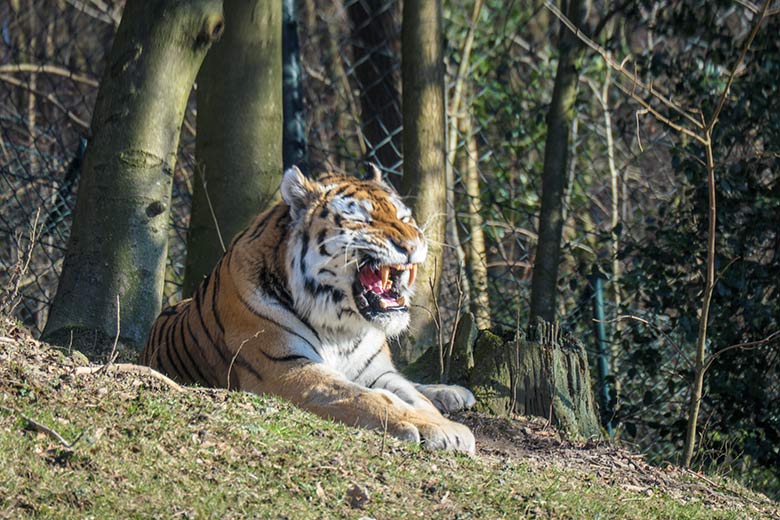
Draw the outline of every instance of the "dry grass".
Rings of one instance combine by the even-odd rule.
[[[178,392],[162,380],[136,371],[111,370],[79,371],[84,356],[50,349],[4,319],[0,333],[0,517],[83,518],[207,518],[492,518],[778,518],[776,504],[731,483],[648,466],[638,456],[603,445],[573,445],[538,421],[506,421],[470,414],[460,417],[476,430],[480,452],[477,457],[428,452],[383,436],[321,420],[276,399],[242,393],[190,388]]]

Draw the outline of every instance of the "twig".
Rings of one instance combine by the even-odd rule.
[[[243,347],[247,342],[254,338],[257,338],[260,334],[264,332],[264,329],[258,331],[251,337],[245,339],[241,342],[232,358],[228,368],[227,375],[227,382],[226,389],[230,392],[230,378],[233,366]]]
[[[120,301],[118,293],[116,296],[117,307],[116,310],[116,334],[110,355],[109,356],[107,365],[113,364],[116,359],[116,350],[120,334]]]
[[[0,65],[0,73],[43,73],[61,76],[93,87],[98,87],[100,82],[93,77],[76,73],[64,67],[58,65],[27,63],[16,63],[12,64]]]
[[[458,295],[455,318],[447,351],[447,354],[443,377],[441,381],[442,384],[447,384],[449,381],[449,375],[451,367],[454,350],[454,345],[458,328],[460,321],[464,297],[461,285],[462,277],[459,271],[456,284]]]
[[[619,64],[613,59],[608,51],[592,40],[586,35],[555,5],[551,1],[547,0],[544,5],[549,10],[578,38],[589,47],[600,55],[608,65],[618,72],[631,83],[632,90],[638,87],[647,92],[653,97],[689,121],[695,128],[703,130],[704,126],[687,111],[653,88],[652,83],[648,85],[643,82],[636,75],[629,72],[625,69],[625,61]],[[633,91],[626,90],[624,86],[617,84],[621,89],[655,115],[663,120],[666,124],[671,125],[694,138],[701,140],[699,135],[685,128],[673,123],[659,113]]]
[[[36,244],[40,230],[38,224],[41,211],[40,206],[36,212],[28,237],[30,245],[26,253],[21,253],[19,259],[16,263],[14,271],[11,280],[13,284],[11,289],[5,293],[2,299],[0,299],[0,311],[10,316],[14,311],[20,300],[18,296],[22,287],[32,259],[32,254]],[[17,244],[21,239],[21,233],[17,237]]]
[[[722,92],[716,109],[712,115],[710,120],[706,127],[707,134],[711,132],[715,125],[718,117],[726,101],[730,89],[738,69],[758,32],[767,13],[771,0],[765,0],[757,20],[752,29],[745,44],[744,44],[739,56],[730,73],[727,83]]]
[[[726,352],[737,349],[744,350],[752,350],[770,343],[777,338],[780,338],[780,330],[778,330],[763,339],[755,341],[740,343],[731,345],[712,353],[703,367],[703,371],[706,372],[718,357]]]
[[[385,416],[383,422],[383,432],[380,453],[380,458],[382,457],[384,452],[388,428],[389,412],[389,407],[385,407]]]
[[[109,12],[107,6],[101,2],[94,0],[88,2],[98,7],[96,8],[92,7],[82,0],[67,0],[65,1],[81,12],[98,20],[114,26],[118,26],[120,21],[121,16],[116,12]]]
[[[164,383],[172,389],[178,392],[185,392],[186,388],[182,386],[163,374],[149,367],[127,363],[118,363],[120,364],[93,366],[88,366],[76,367],[72,373],[77,376],[93,374],[103,372],[107,374],[126,373],[150,377]]]
[[[80,118],[67,108],[55,97],[53,93],[46,94],[39,90],[31,86],[26,83],[6,74],[0,74],[0,80],[20,88],[24,89],[45,99],[54,106],[64,112],[71,121],[86,130],[90,129],[87,122]]]
[[[212,218],[214,222],[215,228],[222,250],[223,254],[226,252],[226,248],[220,229],[219,225],[208,191],[207,187],[207,183],[205,175],[205,168],[201,167],[200,170],[202,181],[203,188],[206,199]]]
[[[693,362],[675,341],[674,341],[656,325],[645,319],[634,315],[618,315],[615,319],[604,320],[604,323],[614,323],[619,322],[622,320],[632,320],[637,321],[652,328],[668,342],[672,345],[677,352],[689,366],[693,367]],[[594,319],[594,323],[600,321]]]
[[[12,408],[0,404],[0,409],[17,416],[21,418],[28,423],[28,426],[36,431],[43,433],[54,439],[64,446],[66,449],[71,450],[78,442],[82,436],[83,432],[78,435],[72,443],[67,442],[57,431],[42,424],[36,421],[22,413]]]
[[[684,466],[689,467],[693,458],[696,441],[696,433],[698,417],[702,397],[705,369],[705,353],[710,307],[716,281],[715,274],[715,262],[716,244],[715,240],[717,215],[716,204],[715,165],[711,134],[719,114],[725,102],[732,81],[764,19],[771,0],[765,0],[761,13],[756,21],[752,30],[740,53],[739,58],[733,65],[728,82],[719,99],[718,106],[704,130],[707,173],[708,197],[708,219],[706,273],[706,280],[702,300],[696,347],[696,355],[694,367],[694,378],[691,385],[691,393],[683,459]],[[702,124],[704,119],[702,115]]]

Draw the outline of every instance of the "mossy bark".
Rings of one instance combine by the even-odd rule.
[[[183,296],[189,296],[207,274],[211,271],[232,238],[277,197],[283,169],[282,148],[282,3],[277,1],[259,0],[248,1],[226,0],[225,5],[226,33],[209,53],[198,76],[196,157],[197,161],[183,288]]]
[[[445,122],[442,14],[440,0],[408,0],[403,4],[402,65],[404,174],[401,185],[401,191],[413,208],[416,220],[424,230],[429,245],[427,261],[419,268],[412,318],[408,336],[400,348],[401,361],[411,361],[420,355],[425,347],[436,344],[437,332],[434,320],[435,313],[434,298],[438,291],[442,267],[442,245],[445,228]]]
[[[404,372],[412,381],[424,383],[438,383],[468,385],[471,371],[474,366],[474,346],[479,332],[476,326],[474,317],[469,311],[460,318],[450,350],[450,345],[433,346],[428,349],[412,363],[404,368]]]
[[[582,345],[570,338],[563,338],[556,325],[540,323],[535,330],[532,338],[526,338],[521,334],[508,342],[488,331],[482,331],[475,347],[474,356],[476,364],[471,373],[470,386],[477,399],[477,409],[498,415],[513,413],[548,418],[560,429],[577,438],[588,438],[600,435],[598,415],[591,388],[587,355]]]
[[[86,152],[70,238],[57,291],[43,335],[49,341],[66,345],[73,335],[86,338],[115,337],[119,313],[119,337],[129,345],[140,346],[160,309],[166,260],[171,189],[181,124],[193,81],[211,43],[221,35],[223,24],[221,2],[214,0],[193,0],[178,2],[129,0],[117,32],[97,98],[92,123],[92,137]],[[98,351],[110,348],[109,343],[99,346]]]

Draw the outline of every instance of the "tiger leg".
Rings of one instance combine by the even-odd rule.
[[[279,395],[322,417],[334,419],[344,423],[387,432],[401,439],[422,443],[425,447],[474,453],[475,447],[474,437],[468,427],[444,418],[434,407],[420,408],[407,403],[394,393],[383,389],[371,389],[348,380],[340,374],[316,363],[299,362],[288,370],[279,372],[274,381],[265,380],[265,391]]]
[[[427,385],[413,383],[408,380],[393,367],[389,349],[383,349],[357,378],[357,382],[371,388],[388,390],[413,406],[424,410],[435,409],[443,413],[453,413],[473,406],[476,401],[472,393],[462,386],[437,384]]]

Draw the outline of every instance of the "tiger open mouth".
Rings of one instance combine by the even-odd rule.
[[[384,313],[395,312],[407,312],[409,308],[406,299],[401,290],[403,285],[411,287],[416,276],[417,270],[417,264],[381,264],[371,261],[367,261],[359,268],[357,276],[353,286],[355,301],[359,311],[368,321]],[[408,270],[408,278],[403,280],[403,273]]]

